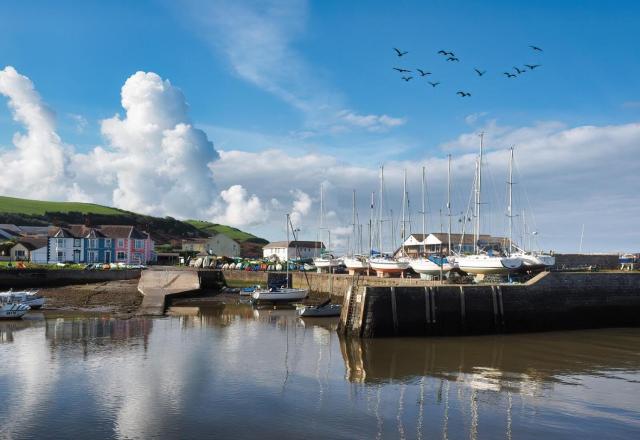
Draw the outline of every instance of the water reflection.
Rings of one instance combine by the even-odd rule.
[[[505,391],[533,394],[544,385],[560,382],[572,383],[568,376],[583,375],[598,376],[640,371],[640,341],[637,330],[603,330],[519,335],[452,338],[362,339],[340,338],[341,352],[345,362],[346,376],[349,381],[369,383],[403,381],[412,381],[424,376],[428,376],[457,382],[464,381],[471,387],[478,390]]]
[[[95,318],[69,318],[0,324],[0,366],[0,401],[5,402],[0,438],[42,438],[53,432],[59,438],[150,438],[161,437],[184,438],[214,437],[223,438],[517,438],[538,437],[629,438],[639,431],[640,330],[608,330],[469,338],[354,340],[337,337],[335,318],[298,318],[294,309],[254,309],[241,303],[202,307],[175,307],[167,318],[118,320]]]

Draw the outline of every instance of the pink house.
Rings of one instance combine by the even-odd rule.
[[[155,260],[154,243],[149,234],[139,230],[135,226],[121,225],[103,225],[96,228],[103,234],[113,240],[114,252],[114,257],[113,261],[117,263],[136,264],[146,264]]]

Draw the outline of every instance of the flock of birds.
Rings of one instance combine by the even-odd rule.
[[[413,70],[399,67],[392,68],[401,74],[401,79],[407,82],[413,80],[415,73],[420,77],[428,77],[433,73],[419,68],[415,68],[415,72]],[[512,71],[506,71],[502,73],[508,78],[515,78],[529,71],[532,71],[542,66],[540,64],[524,64],[524,68],[514,66]],[[442,56],[448,62],[460,62],[460,59],[451,51],[440,50],[436,53]],[[460,90],[455,93],[462,98],[471,97],[471,92]],[[409,53],[408,51],[403,51],[397,48],[393,48],[398,58],[403,57]],[[488,70],[482,70],[478,68],[474,68],[475,73],[480,77],[484,76]],[[544,50],[533,44],[528,47],[534,52],[540,53]],[[427,80],[428,84],[435,88],[442,82]]]

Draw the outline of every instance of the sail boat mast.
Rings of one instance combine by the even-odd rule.
[[[374,206],[374,202],[375,192],[372,191],[371,194],[370,210],[369,229],[369,256],[371,256],[373,248],[373,224]]]
[[[422,205],[422,233],[423,237],[422,244],[422,253],[425,254],[426,252],[426,206],[425,196],[426,190],[426,167],[422,166],[422,176],[421,195],[422,201],[421,199]]]
[[[481,220],[480,222],[481,210],[481,194],[482,172],[483,146],[484,131],[480,135],[480,150],[478,159],[477,172],[477,206],[476,229],[475,252],[477,255],[479,252],[479,248],[478,244],[480,235]]]
[[[379,233],[378,237],[379,245],[379,251],[382,255],[382,230],[383,224],[382,226],[383,218],[383,191],[384,173],[384,169],[382,165],[380,168],[380,183],[379,206]]]
[[[288,212],[286,215],[286,224],[287,250],[287,254],[285,263],[286,267],[286,284],[287,288],[292,287],[290,286],[289,277],[289,258],[288,251],[290,247],[289,236],[289,219],[290,215]]]
[[[402,214],[401,235],[402,243],[401,245],[402,249],[402,256],[405,256],[405,249],[406,231],[405,212],[407,201],[407,192],[406,185],[407,181],[406,170],[405,168],[404,173],[403,183]]]
[[[353,256],[356,252],[356,241],[357,237],[356,226],[356,192],[354,188],[352,195],[352,234],[353,238],[352,253]]]
[[[509,244],[508,255],[511,255],[513,248],[513,226],[512,203],[512,197],[513,175],[513,167],[514,149],[515,148],[511,147],[510,152],[509,170],[508,189],[508,194],[509,202],[508,207],[509,229]]]
[[[447,206],[448,214],[447,212],[448,218],[448,255],[451,255],[451,231],[452,227],[451,210],[451,156],[449,153],[448,158],[448,162],[447,185]]]

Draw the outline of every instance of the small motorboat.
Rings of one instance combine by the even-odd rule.
[[[256,290],[260,288],[259,284],[258,286],[245,287],[240,289],[239,290],[239,295],[242,296],[251,296]]]
[[[39,309],[43,307],[45,303],[45,298],[40,295],[38,295],[38,291],[18,291],[8,290],[10,291],[0,292],[0,302],[21,303],[27,305],[32,309]]]
[[[306,298],[308,294],[308,290],[304,289],[284,287],[269,286],[268,289],[256,288],[251,294],[252,300],[256,303],[268,302],[272,303],[281,302],[286,302],[288,303],[302,300]]]
[[[331,299],[330,299],[320,304],[315,306],[303,306],[297,309],[298,316],[305,317],[326,317],[339,316],[342,309],[342,305],[338,304],[331,304]]]
[[[16,302],[0,302],[0,319],[4,320],[7,319],[19,319],[27,313],[30,309],[28,305]]]

